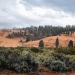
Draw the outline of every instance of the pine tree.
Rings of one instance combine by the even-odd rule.
[[[44,48],[44,44],[43,40],[40,40],[39,45],[40,48]]]
[[[73,47],[73,42],[74,41],[70,40],[68,46],[69,47]]]
[[[56,48],[60,47],[59,46],[59,41],[58,36],[55,43]]]

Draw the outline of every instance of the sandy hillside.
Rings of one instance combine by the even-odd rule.
[[[7,31],[0,31],[0,46],[5,47],[15,47],[19,45],[20,38],[19,40],[19,38],[11,39],[5,37],[10,33]]]
[[[58,37],[60,42],[58,43],[60,43],[60,47],[67,47],[69,40],[73,40],[74,42],[74,46],[75,44],[75,34],[71,36],[60,35],[62,36],[55,36],[47,37],[43,39],[45,46],[46,47],[55,47],[55,42],[57,37]],[[27,43],[23,44],[27,47],[38,47],[39,43],[40,40],[36,40],[38,41],[31,41]]]
[[[11,39],[7,38],[6,39],[6,35],[10,34],[9,33],[5,31],[0,31],[0,46],[3,47],[15,47],[19,46],[30,47],[38,47],[39,43],[40,40],[32,41],[30,41],[26,43],[25,40],[22,44],[20,41],[22,39],[18,37],[18,38]],[[61,36],[54,36],[43,38],[43,40],[46,48],[47,47],[55,47],[55,42],[57,37],[59,38],[60,43],[60,47],[66,47],[68,44],[69,40],[73,40],[75,45],[75,33],[70,36],[61,35]]]
[[[0,46],[5,47],[15,47],[19,46],[19,38],[12,39],[8,39],[3,37],[0,37]]]

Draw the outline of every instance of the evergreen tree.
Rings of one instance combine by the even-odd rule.
[[[68,46],[69,47],[73,47],[73,42],[74,41],[70,40]]]
[[[26,42],[29,42],[30,41],[30,37],[26,37]]]
[[[60,47],[59,46],[59,41],[58,36],[55,43],[56,48]]]
[[[40,48],[44,48],[44,44],[43,40],[40,40],[39,45]]]

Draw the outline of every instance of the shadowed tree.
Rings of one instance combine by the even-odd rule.
[[[70,40],[68,46],[69,47],[73,47],[73,42],[74,41]]]
[[[60,47],[59,46],[59,41],[58,36],[55,43],[56,48]]]
[[[30,41],[30,37],[26,37],[26,42],[29,42]]]
[[[43,40],[40,40],[39,44],[39,48],[44,48],[44,44]]]

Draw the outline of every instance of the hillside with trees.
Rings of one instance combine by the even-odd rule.
[[[54,36],[63,34],[70,35],[75,32],[75,26],[71,26],[67,25],[66,27],[56,26],[49,26],[45,25],[47,26],[43,26],[35,27],[33,26],[19,29],[14,29],[10,30],[10,34],[6,37],[9,38],[13,38],[18,37],[22,38],[20,37],[25,38],[29,40],[36,40],[44,38],[50,36]]]
[[[3,47],[1,46],[6,47],[15,47],[19,46],[24,47],[38,47],[39,45],[39,41],[42,40],[43,40],[44,44],[44,47],[52,48],[59,47],[66,47],[70,45],[68,44],[71,39],[73,42],[74,47],[75,45],[75,26],[68,26],[64,27],[56,26],[41,26],[37,27],[31,26],[32,27],[20,28],[10,29],[6,29],[0,30],[0,46]],[[55,44],[56,41],[56,46]]]

